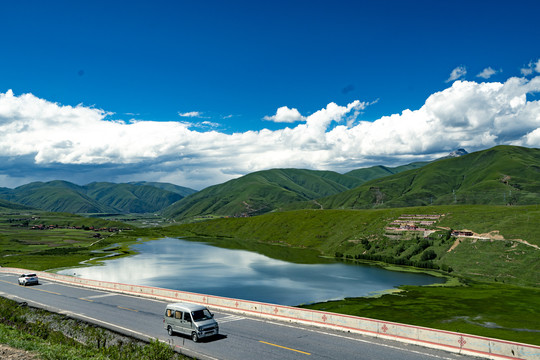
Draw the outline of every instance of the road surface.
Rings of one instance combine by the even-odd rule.
[[[291,359],[313,360],[326,359],[354,360],[367,359],[371,360],[384,359],[414,360],[421,359],[472,359],[473,357],[377,338],[301,325],[263,319],[219,311],[213,311],[220,326],[220,336],[196,343],[180,335],[169,336],[163,326],[162,318],[166,302],[63,284],[41,279],[39,285],[23,287],[17,284],[17,275],[9,274],[0,274],[0,295],[20,302],[25,301],[30,305],[84,320],[123,333],[143,339],[159,339],[173,344],[178,352],[201,359],[227,359],[231,360],[246,359],[276,360]]]

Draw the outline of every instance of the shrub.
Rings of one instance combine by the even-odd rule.
[[[421,258],[420,260],[423,261],[433,260],[433,259],[437,258],[437,254],[431,249],[427,249],[429,250],[426,250],[422,253]]]

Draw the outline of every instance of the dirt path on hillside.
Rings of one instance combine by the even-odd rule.
[[[540,251],[540,247],[536,245],[528,243],[527,241],[520,239],[506,239],[501,235],[499,230],[494,230],[487,233],[483,233],[479,234],[467,229],[460,230],[462,231],[469,231],[474,235],[465,237],[465,236],[461,237],[457,237],[453,244],[447,252],[451,252],[465,239],[477,239],[475,240],[483,239],[488,239],[491,241],[515,241],[534,248]]]
[[[37,355],[27,351],[14,348],[8,346],[3,344],[0,344],[0,359],[5,360],[36,360],[38,359]]]

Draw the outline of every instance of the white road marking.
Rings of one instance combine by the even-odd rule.
[[[224,323],[236,321],[247,319],[245,317],[233,315],[230,315],[225,317],[217,319],[215,319],[219,321],[219,323]]]
[[[90,296],[85,297],[85,299],[91,299],[107,297],[112,296],[116,296],[120,294],[112,293],[105,293],[103,294],[102,294]]]

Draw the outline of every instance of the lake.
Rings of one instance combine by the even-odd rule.
[[[346,264],[341,262],[314,264],[299,264],[276,260],[254,252],[221,248],[205,243],[172,238],[142,242],[131,246],[138,254],[130,257],[108,260],[101,266],[93,266],[61,270],[60,274],[73,275],[90,279],[149,286],[285,305],[296,305],[355,297],[365,296],[404,285],[424,285],[443,282],[443,279],[424,274],[388,271],[375,266]]]

